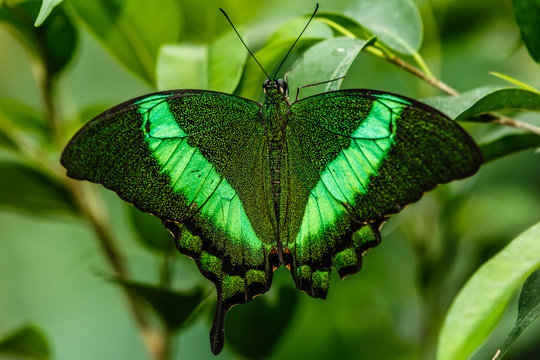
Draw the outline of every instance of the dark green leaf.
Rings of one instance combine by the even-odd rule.
[[[512,331],[497,353],[497,355],[493,360],[502,358],[509,348],[511,344],[515,341],[526,327],[540,315],[540,270],[536,270],[526,281],[522,289],[518,306],[518,317],[515,325]]]
[[[110,52],[124,65],[135,74],[144,80],[153,84],[155,77],[155,65],[159,48],[164,44],[174,42],[178,40],[180,29],[180,13],[175,0],[161,0],[158,7],[154,2],[143,0],[122,1],[118,0],[73,0],[69,2],[79,17],[97,37]]]
[[[284,286],[280,288],[278,298],[271,302],[266,298],[258,297],[241,307],[236,307],[231,310],[227,320],[226,330],[228,342],[239,352],[247,358],[260,358],[269,355],[276,347],[292,320],[298,300],[298,295],[295,289]],[[246,334],[249,334],[249,340],[246,339]]]
[[[198,288],[185,292],[179,292],[164,288],[156,287],[157,286],[137,282],[127,281],[116,279],[114,282],[119,284],[138,297],[146,301],[171,331],[177,330],[186,325],[188,320],[199,310],[204,294],[203,289]]]
[[[515,88],[509,88],[503,89],[492,87],[483,87],[466,92],[458,96],[445,96],[429,98],[423,101],[438,109],[452,118],[459,121],[487,121],[482,115],[491,112],[496,112],[510,110],[514,111],[525,110],[540,111],[540,94],[527,90]]]
[[[290,96],[292,102],[296,97],[298,87],[336,79],[345,76],[355,58],[366,46],[372,43],[375,39],[368,41],[355,38],[338,37],[328,39],[314,45],[305,52],[293,66],[288,76]],[[299,98],[302,98],[319,93],[336,90],[340,88],[343,79],[329,82],[315,86],[311,86],[300,90]]]
[[[204,44],[197,45],[189,44],[165,45],[160,50],[157,62],[157,86],[160,90],[185,88],[198,89],[204,89],[232,93],[240,80],[247,53],[234,31],[230,31],[210,45]]]
[[[346,13],[360,24],[366,28],[382,42],[392,49],[401,53],[411,55],[418,51],[422,43],[423,29],[421,18],[419,12],[414,3],[410,0],[380,0],[375,2],[368,0],[360,0],[353,3]]]
[[[128,211],[134,227],[138,233],[138,237],[137,237],[144,246],[154,251],[163,252],[172,248],[173,246],[173,238],[169,232],[165,228],[162,224],[162,221],[156,217],[150,214],[144,213],[138,210],[133,206],[129,206]]]
[[[77,213],[78,211],[68,191],[60,181],[36,169],[20,163],[6,162],[0,162],[0,205],[34,213]]]
[[[539,29],[540,19],[540,1],[536,0],[513,0],[514,14],[520,30],[522,38],[531,56],[536,62],[540,62],[540,33]]]
[[[485,162],[491,161],[510,154],[527,149],[540,147],[540,136],[533,134],[513,134],[509,135],[506,135],[486,144],[480,146],[483,156]]]
[[[63,1],[64,0],[43,0],[39,13],[34,25],[36,26],[36,27],[41,25],[49,15],[54,7],[58,5],[59,3]]]
[[[34,20],[37,16],[40,8],[40,2],[36,0],[31,0],[11,5],[5,4],[0,8],[0,21],[7,23],[17,36],[21,38],[35,61],[43,63],[48,74],[52,76],[60,72],[67,64],[73,55],[78,39],[78,35],[76,29],[63,10],[60,8],[50,15],[44,24],[38,28],[34,27]]]
[[[437,352],[437,360],[466,360],[481,345],[491,332],[499,320],[516,290],[534,271],[540,267],[540,223],[537,223],[514,239],[501,251],[480,267],[459,292],[445,318],[439,337]]]
[[[0,357],[7,356],[10,358],[41,359],[45,360],[50,358],[50,351],[48,343],[42,331],[33,326],[24,326],[3,337],[0,341]]]

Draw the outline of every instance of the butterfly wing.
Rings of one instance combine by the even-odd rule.
[[[275,248],[275,222],[270,188],[266,187],[268,172],[266,159],[268,151],[261,125],[261,105],[239,97],[217,92],[190,90],[180,90],[149,95],[126,102],[98,116],[75,135],[64,151],[61,160],[70,177],[101,183],[141,210],[160,217],[175,236],[179,250],[194,258],[202,274],[215,283],[218,293],[218,309],[213,333],[216,349],[222,346],[223,318],[229,306],[244,302],[269,289],[272,276],[272,266],[269,262],[271,248]]]
[[[372,90],[346,90],[324,93],[303,99],[293,104],[287,130],[284,175],[286,183],[282,213],[286,221],[281,221],[280,236],[290,255],[291,272],[297,287],[316,297],[326,297],[332,265],[342,277],[360,270],[363,253],[380,242],[379,228],[389,215],[400,211],[405,205],[419,200],[424,192],[433,189],[436,185],[469,176],[476,172],[481,162],[481,155],[474,141],[454,122],[436,110],[411,99]]]

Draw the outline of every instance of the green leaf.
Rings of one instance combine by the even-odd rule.
[[[41,359],[45,360],[50,358],[50,349],[47,340],[41,330],[33,326],[24,326],[3,337],[0,341],[0,357],[5,356],[30,359]]]
[[[72,56],[76,47],[78,39],[78,35],[75,27],[61,8],[50,14],[47,22],[42,26],[37,28],[33,25],[40,8],[40,2],[36,0],[30,0],[28,1],[15,3],[11,5],[5,3],[0,8],[0,21],[5,22],[10,25],[10,29],[22,40],[34,61],[42,63],[50,76],[54,76],[65,68]]]
[[[465,360],[478,348],[491,332],[499,320],[516,290],[530,274],[540,267],[540,223],[537,223],[516,238],[502,250],[478,269],[457,295],[446,316],[439,337],[437,353],[437,360]]]
[[[490,74],[504,80],[509,82],[526,90],[528,90],[536,93],[540,93],[540,90],[539,90],[528,84],[516,79],[512,77],[498,72],[492,71],[491,70]]]
[[[41,25],[49,15],[54,7],[56,6],[64,0],[43,0],[38,16],[34,24],[36,27]]]
[[[465,120],[470,121],[482,121],[492,120],[480,116],[490,112],[506,111],[509,110],[515,111],[519,110],[540,111],[540,94],[530,91],[522,89],[512,88],[501,89],[496,87],[482,87],[461,94],[457,96],[448,96],[434,97],[423,100],[426,103],[438,109],[450,117],[456,120],[461,121]]]
[[[16,142],[22,137],[33,140],[41,146],[45,142],[50,141],[50,134],[43,120],[43,116],[35,110],[26,105],[15,100],[7,99],[0,99],[0,146],[6,147],[15,150],[19,149],[19,144]]]
[[[293,317],[298,301],[298,295],[295,289],[284,286],[280,288],[278,298],[271,303],[267,298],[258,297],[241,307],[236,307],[231,310],[227,320],[226,329],[227,339],[230,344],[246,358],[260,358],[268,356],[276,348],[279,341],[283,336]],[[245,337],[249,333],[249,340]]]
[[[256,100],[262,93],[262,87],[261,85],[266,78],[266,76],[259,67],[253,60],[248,60],[241,80],[235,94],[246,98]],[[286,39],[271,44],[262,48],[262,49],[255,53],[255,56],[269,74],[271,76],[284,57],[287,52],[296,39]],[[300,53],[309,47],[322,40],[319,38],[300,38],[296,44],[294,50],[296,53]],[[293,59],[294,55],[288,57]],[[281,69],[282,72],[286,67]]]
[[[512,0],[513,6],[514,14],[520,30],[522,38],[531,56],[536,62],[540,62],[540,33],[538,30],[540,22],[540,1],[536,0]]]
[[[203,44],[198,45],[190,44],[164,45],[160,50],[157,62],[157,87],[161,90],[186,88],[211,90],[232,93],[240,80],[244,64],[248,54],[241,42],[232,30],[209,45]]]
[[[350,17],[340,13],[334,12],[329,12],[321,11],[316,14],[316,18],[320,21],[326,24],[332,28],[336,36],[342,36],[357,37],[363,39],[368,39],[374,36],[368,29],[364,27],[355,20]]]
[[[268,46],[275,42],[279,42],[284,39],[293,39],[297,37],[305,26],[309,18],[310,17],[298,17],[287,22],[274,31],[270,37],[265,41],[265,46]],[[310,24],[302,36],[304,37],[319,38],[328,38],[332,37],[332,32],[328,25],[315,19]]]
[[[157,287],[153,285],[130,281],[114,279],[114,282],[122,286],[127,290],[138,297],[146,301],[171,331],[178,330],[187,325],[190,319],[200,310],[204,295],[203,289],[199,288],[184,292],[173,291],[169,289]]]
[[[423,28],[421,18],[418,10],[413,1],[409,0],[380,0],[375,2],[368,0],[361,0],[355,2],[345,13],[366,28],[382,42],[392,49],[403,54],[412,55],[416,53],[420,48],[422,42],[423,32]]]
[[[173,244],[173,239],[171,235],[164,227],[161,220],[154,216],[140,211],[133,206],[129,206],[128,210],[128,214],[138,235],[137,237],[140,241],[142,245],[149,249],[162,253],[167,250],[171,249]]]
[[[125,66],[136,75],[153,85],[155,77],[155,65],[159,48],[164,44],[178,41],[180,29],[180,13],[175,0],[161,0],[158,7],[154,2],[143,0],[124,1],[120,0],[72,0],[68,3],[74,8],[78,16],[112,54]]]
[[[0,162],[0,201],[0,205],[28,212],[45,214],[50,213],[78,213],[78,210],[70,194],[63,184],[58,180],[38,170],[24,164],[11,162]]]
[[[536,148],[540,147],[540,136],[533,134],[509,134],[501,137],[486,144],[480,146],[483,156],[484,162],[492,161],[501,157],[520,151],[532,148]]]
[[[292,102],[296,97],[298,87],[322,82],[330,80],[339,79],[337,80],[314,86],[307,87],[300,90],[299,98],[302,98],[319,93],[336,90],[340,88],[342,81],[341,77],[345,76],[352,63],[359,53],[367,46],[375,42],[375,37],[368,41],[355,38],[340,37],[328,39],[314,45],[305,52],[293,66],[288,75],[289,89]]]
[[[540,270],[537,270],[526,280],[521,293],[518,306],[518,315],[515,326],[510,334],[493,359],[501,359],[504,354],[506,353],[510,346],[519,336],[526,327],[540,315]]]

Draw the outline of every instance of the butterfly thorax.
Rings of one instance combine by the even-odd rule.
[[[268,143],[269,156],[268,156],[270,175],[270,179],[276,219],[280,219],[279,215],[281,192],[281,161],[287,121],[290,110],[290,104],[288,100],[288,96],[287,83],[281,79],[273,81],[266,80],[263,84],[263,89],[265,93],[265,100],[263,106],[263,118],[265,122],[266,135]]]

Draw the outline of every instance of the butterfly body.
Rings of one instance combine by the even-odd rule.
[[[224,317],[230,306],[245,302],[269,289],[274,269],[282,265],[289,267],[297,287],[313,297],[327,297],[332,266],[343,277],[359,270],[364,252],[380,242],[379,227],[388,217],[438,184],[472,175],[481,164],[481,154],[472,139],[455,123],[434,109],[408,98],[374,90],[342,90],[315,95],[292,103],[288,101],[286,83],[282,80],[270,80],[263,85],[265,100],[263,104],[219,92],[192,90],[178,90],[152,94],[128,101],[100,115],[77,133],[65,149],[61,161],[71,177],[101,183],[141,210],[156,215],[174,235],[178,249],[194,259],[203,275],[214,282],[219,297],[211,337],[212,351],[219,354],[224,344]]]

